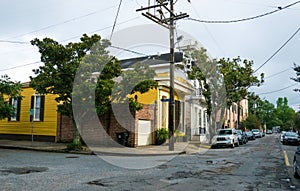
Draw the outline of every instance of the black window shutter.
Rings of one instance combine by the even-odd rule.
[[[31,112],[34,108],[34,96],[31,96],[31,100],[30,113],[30,121],[33,121],[33,115],[31,115]]]
[[[44,112],[45,100],[45,96],[43,96],[45,95],[41,96],[41,100],[40,111],[40,121],[44,121]]]
[[[16,120],[19,121],[20,121],[20,117],[21,105],[21,98],[18,98],[17,109],[17,113]]]
[[[9,103],[12,107],[12,98],[9,98]],[[11,121],[11,116],[9,114],[8,121]]]

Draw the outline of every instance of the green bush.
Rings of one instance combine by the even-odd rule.
[[[169,137],[169,133],[167,129],[165,128],[159,128],[161,129],[157,129],[155,132],[155,134],[156,144],[159,145],[163,144],[168,138]]]
[[[82,150],[82,146],[81,142],[76,143],[72,142],[72,143],[67,144],[67,150],[70,151],[75,151]]]

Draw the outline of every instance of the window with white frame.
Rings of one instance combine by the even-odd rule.
[[[19,121],[20,119],[20,105],[21,99],[19,98],[14,98],[14,97],[10,99],[10,103],[13,108],[13,112],[12,116],[10,116],[8,120],[11,121]]]
[[[44,117],[44,100],[45,96],[44,95],[36,94],[31,97],[31,103],[30,120],[33,121],[43,121]]]

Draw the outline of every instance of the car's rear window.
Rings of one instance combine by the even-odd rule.
[[[228,135],[232,134],[232,131],[230,130],[220,130],[218,134],[221,135]]]

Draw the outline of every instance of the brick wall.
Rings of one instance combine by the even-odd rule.
[[[128,135],[128,140],[126,144],[126,146],[132,147],[136,147],[137,145],[137,122],[136,113],[132,111],[130,112],[127,104],[114,104],[113,107],[113,111],[108,112],[104,115],[99,117],[101,123],[105,128],[106,131],[114,141],[118,142],[118,136],[121,136],[122,133],[127,133]]]
[[[143,105],[143,109],[137,112],[129,111],[128,105],[123,104],[113,105],[113,111],[108,112],[104,115],[99,117],[99,121],[96,119],[88,119],[84,122],[84,126],[80,130],[81,135],[86,143],[92,146],[105,145],[106,141],[108,145],[112,146],[111,142],[107,140],[112,139],[116,142],[118,142],[118,136],[122,133],[128,133],[128,140],[126,146],[132,147],[136,147],[138,142],[138,119],[151,120],[152,128],[153,130],[157,129],[156,124],[156,108],[155,104],[149,105]],[[58,129],[57,142],[71,142],[73,138],[73,131],[74,131],[71,118],[63,115],[58,115]],[[104,128],[104,131],[100,128]]]
[[[59,113],[58,112],[57,127],[57,142],[72,142],[73,138],[73,133],[74,131],[72,119],[70,117],[62,115]]]

